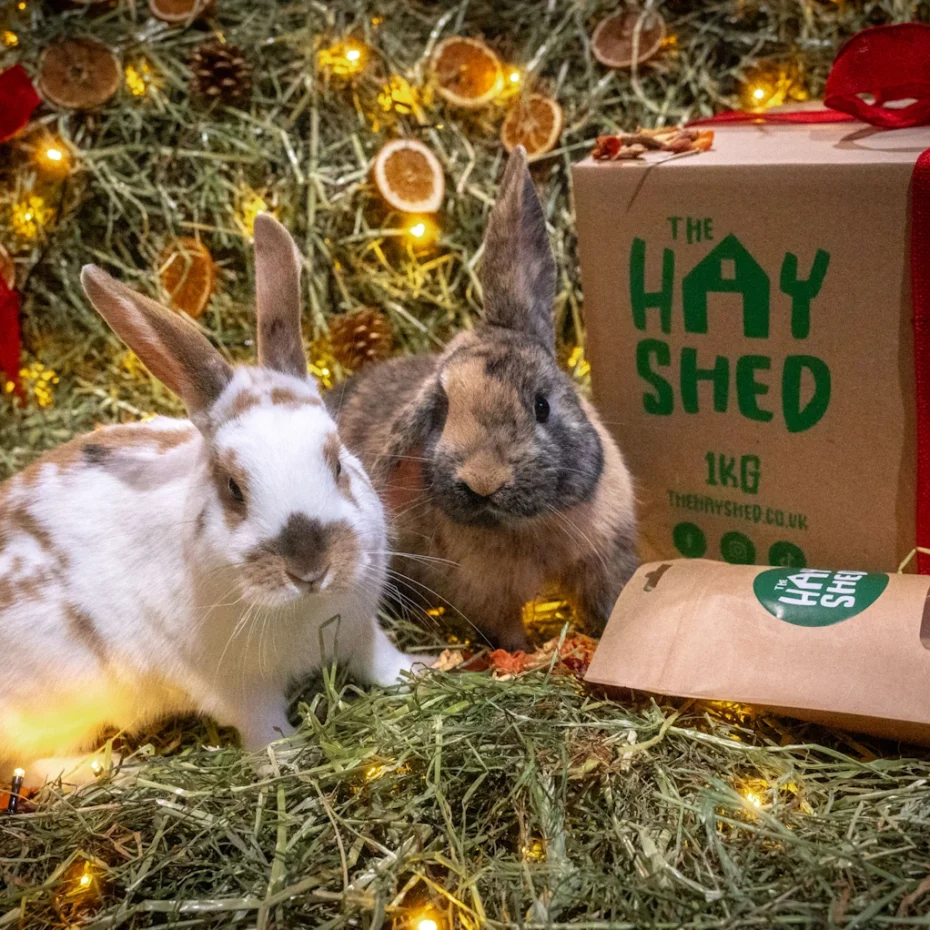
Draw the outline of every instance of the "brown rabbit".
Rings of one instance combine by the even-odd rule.
[[[546,586],[556,582],[596,628],[602,627],[621,589],[635,569],[635,505],[631,479],[622,456],[593,409],[557,365],[552,310],[556,284],[555,262],[547,238],[544,213],[529,174],[525,150],[517,147],[510,158],[487,226],[482,271],[486,323],[453,339],[443,354],[390,360],[365,371],[330,398],[344,443],[361,459],[389,508],[396,547],[392,565],[399,596],[450,606],[504,648],[514,649],[526,646],[521,608]]]

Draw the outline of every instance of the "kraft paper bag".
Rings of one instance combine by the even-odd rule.
[[[708,560],[678,560],[642,565],[621,594],[587,673],[587,682],[657,694],[754,705],[812,721],[906,741],[930,743],[930,577],[925,576],[728,565]]]
[[[641,555],[645,560],[701,556],[740,564],[817,565],[892,572],[915,546],[917,444],[909,254],[910,181],[915,162],[930,145],[930,126],[884,132],[856,122],[832,125],[755,125],[716,127],[713,150],[685,157],[651,156],[637,163],[581,161],[573,170],[587,338],[596,405],[632,467],[641,502]]]

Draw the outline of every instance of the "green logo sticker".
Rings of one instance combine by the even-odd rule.
[[[705,554],[707,547],[706,537],[703,531],[695,524],[688,522],[683,522],[676,525],[673,530],[673,542],[680,553],[687,558],[700,558]]]
[[[755,547],[752,541],[744,534],[734,531],[726,533],[721,539],[720,548],[722,557],[727,562],[733,564],[753,564],[755,560]]]
[[[889,577],[885,574],[871,574],[860,572],[836,572],[820,570],[775,568],[760,573],[754,580],[753,589],[758,600],[767,611],[780,620],[803,627],[824,627],[847,620],[859,614],[876,602],[887,586]]]
[[[769,553],[769,564],[792,568],[802,568],[806,567],[806,558],[802,550],[796,545],[790,542],[784,541],[774,543],[770,548]]]

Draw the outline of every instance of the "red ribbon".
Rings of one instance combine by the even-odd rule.
[[[15,387],[15,393],[21,397],[22,391],[19,375],[21,352],[20,319],[20,300],[19,293],[8,286],[0,275],[0,394],[4,393],[6,382],[11,381]]]
[[[930,25],[914,23],[869,28],[855,35],[841,48],[828,78],[825,90],[825,105],[865,122],[887,129],[903,128],[930,123]],[[905,106],[890,108],[885,104],[905,100],[914,101]],[[864,95],[874,96],[874,103],[864,99]]]
[[[919,156],[912,173],[910,202],[911,214],[910,258],[914,340],[917,446],[916,538],[918,547],[930,548],[930,148]],[[922,574],[930,574],[930,555],[918,553],[918,571]]]
[[[718,125],[748,123],[780,123],[787,124],[836,123],[853,121],[853,116],[831,110],[767,113],[734,110],[721,113],[714,116],[700,119],[689,122],[688,126]]]
[[[24,68],[20,65],[16,65],[0,73],[0,143],[5,142],[26,126],[35,108],[41,101]],[[4,392],[7,381],[11,381],[15,386],[16,395],[21,396],[22,392],[19,376],[21,352],[20,313],[20,298],[18,292],[7,286],[0,276],[0,393]]]
[[[713,125],[754,122],[803,124],[860,121],[888,130],[930,124],[930,26],[918,22],[869,28],[853,36],[839,51],[824,89],[826,110],[791,113],[757,113],[734,111],[694,122],[689,125]],[[910,261],[913,317],[917,439],[916,545],[930,549],[930,148],[919,156],[912,174],[910,198],[911,214]],[[930,574],[930,555],[918,553],[917,564],[920,574]],[[902,106],[888,107],[887,103],[910,101]]]
[[[0,143],[5,142],[27,125],[33,111],[41,100],[22,65],[16,65],[0,73]]]

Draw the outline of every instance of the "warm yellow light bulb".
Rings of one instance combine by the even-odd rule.
[[[761,100],[765,98],[766,94],[765,88],[758,87],[753,90],[752,94],[753,98],[757,100]]]
[[[403,230],[409,245],[417,249],[422,249],[432,245],[437,241],[439,231],[436,222],[429,216],[410,216]]]
[[[517,84],[520,82],[521,78],[520,72],[516,70],[510,72],[509,77],[509,81],[513,84]]]
[[[26,239],[32,239],[37,237],[41,231],[41,227],[51,219],[53,211],[46,206],[44,199],[35,195],[31,195],[26,200],[13,204],[10,213],[10,224],[14,233],[19,236]]]
[[[18,36],[13,32],[5,29],[0,35],[0,40],[5,47],[16,47],[19,43]]]
[[[124,71],[126,85],[132,96],[139,98],[144,97],[152,91],[162,86],[162,80],[146,59],[140,58],[126,65]]]
[[[84,872],[79,879],[79,883],[82,888],[86,888],[91,884],[92,878],[88,872]]]
[[[41,168],[49,174],[61,176],[68,172],[70,165],[70,156],[68,150],[57,140],[48,140],[37,150],[36,158]]]
[[[431,918],[424,918],[419,920],[416,926],[417,930],[438,930],[438,925],[436,921]]]
[[[762,800],[759,796],[752,792],[747,792],[745,795],[746,800],[753,806],[757,808],[761,808],[762,804]]]
[[[19,779],[20,778],[24,778],[25,774],[25,770],[21,768],[16,768],[13,773],[15,778]]]
[[[243,188],[239,195],[239,207],[236,219],[249,237],[254,236],[254,226],[255,220],[260,213],[270,212],[274,213],[261,193],[250,188]]]
[[[362,44],[352,40],[340,42],[330,47],[321,49],[317,54],[317,61],[320,69],[338,77],[349,77],[357,74],[364,68],[366,60],[366,47]]]

